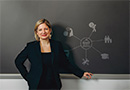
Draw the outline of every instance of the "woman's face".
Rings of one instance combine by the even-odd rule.
[[[51,29],[44,23],[39,25],[37,30],[37,34],[39,38],[45,40],[45,39],[49,39],[50,33],[51,33]]]

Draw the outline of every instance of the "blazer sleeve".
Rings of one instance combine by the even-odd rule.
[[[25,66],[24,65],[25,60],[28,58],[28,47],[29,49],[28,42],[27,44],[23,50],[19,53],[15,59],[15,64],[17,68],[21,74],[24,79],[27,80],[26,77],[26,76],[28,72]]]
[[[70,62],[67,58],[66,54],[65,53],[62,45],[61,42],[59,42],[60,46],[59,44],[60,54],[60,66],[63,67],[64,67],[72,72],[72,73],[80,78],[82,78],[83,75],[85,71],[82,70],[75,65]]]

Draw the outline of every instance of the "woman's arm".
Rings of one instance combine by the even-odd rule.
[[[59,46],[60,50],[60,58],[61,64],[60,62],[61,65],[59,66],[65,67],[72,71],[73,73],[74,74],[80,78],[82,78],[82,76],[86,77],[87,79],[91,79],[91,76],[94,74],[87,72],[86,72],[82,70],[76,66],[72,64],[71,65],[71,61],[70,63],[66,56],[62,45],[61,42]]]
[[[27,80],[26,77],[27,72],[28,74],[26,67],[24,65],[25,60],[28,58],[28,42],[26,46],[19,54],[18,54],[15,60],[15,64],[17,68],[25,80]]]
[[[83,76],[85,71],[82,70],[75,65],[74,65],[70,62],[69,61],[66,56],[62,45],[59,41],[59,43],[60,57],[60,67],[61,67],[65,68],[69,70],[74,74],[80,78]]]

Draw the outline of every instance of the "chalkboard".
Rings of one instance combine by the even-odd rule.
[[[53,35],[52,39],[56,40],[61,41],[67,56],[71,62],[76,64],[80,68],[86,71],[89,71],[93,73],[102,74],[129,74],[129,2],[127,1],[89,1],[51,1],[36,1],[0,1],[0,9],[1,13],[0,17],[1,25],[1,36],[0,43],[1,41],[0,62],[1,68],[0,73],[8,73],[6,74],[15,73],[19,73],[14,63],[14,60],[20,51],[25,47],[26,43],[35,40],[34,35],[34,26],[37,21],[42,18],[46,18],[51,22],[53,30]],[[28,61],[26,61],[24,66],[30,65]]]

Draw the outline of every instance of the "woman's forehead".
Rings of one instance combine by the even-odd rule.
[[[39,25],[38,28],[48,28],[48,26],[44,23],[43,23]]]

